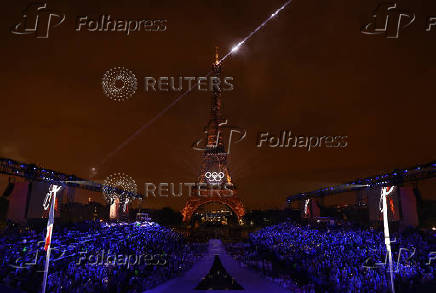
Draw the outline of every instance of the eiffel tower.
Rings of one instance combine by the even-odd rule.
[[[193,188],[193,194],[187,202],[182,212],[184,222],[189,222],[196,209],[209,203],[218,203],[226,206],[230,208],[238,218],[239,223],[245,213],[242,201],[237,197],[236,188],[231,179],[227,165],[227,153],[223,141],[223,125],[227,124],[222,114],[222,109],[221,90],[219,86],[214,86],[212,96],[209,122],[205,128],[205,132],[207,136],[207,143],[202,156],[202,162],[198,179],[196,184]],[[215,61],[213,64],[213,76],[220,80],[221,70],[221,66],[218,56],[218,52],[215,53]]]

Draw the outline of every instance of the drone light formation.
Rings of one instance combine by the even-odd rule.
[[[133,178],[123,173],[116,173],[108,176],[104,181],[102,192],[106,200],[109,204],[113,204],[113,203],[117,198],[122,205],[129,202],[131,197],[133,197],[137,192],[137,187],[136,183]]]
[[[112,157],[131,142],[134,138],[147,128],[159,118],[164,114],[178,102],[186,95],[191,92],[191,88],[180,95],[161,111],[135,131],[135,132],[119,145],[102,160],[99,166],[104,165],[106,161]],[[273,13],[253,31],[241,41],[236,45],[232,47],[232,49],[217,62],[217,65],[221,63],[225,60],[232,54],[237,52],[243,44],[268,23],[271,19],[275,17],[285,8],[293,1],[289,0],[285,3]],[[213,72],[211,71],[205,76],[207,77]]]

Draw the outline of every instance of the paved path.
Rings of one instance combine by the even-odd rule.
[[[225,269],[245,290],[234,290],[234,292],[246,292],[289,293],[289,291],[282,288],[275,283],[266,279],[260,274],[239,266],[238,262],[233,259],[225,250],[222,241],[215,239],[209,240],[209,246],[208,253],[201,259],[188,271],[181,276],[168,281],[153,289],[145,292],[162,293],[179,293],[191,292],[195,293],[204,292],[210,293],[215,292],[223,292],[223,290],[196,290],[194,289],[200,282],[203,277],[207,275],[213,263],[215,255],[218,255]]]

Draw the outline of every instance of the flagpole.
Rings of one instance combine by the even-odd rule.
[[[48,277],[49,261],[51,252],[50,243],[47,250],[45,265],[44,272],[43,285],[42,289],[42,293],[45,293],[46,289],[47,275]]]
[[[388,190],[385,186],[382,190],[381,201],[382,199],[382,207],[383,215],[384,229],[385,243],[388,256],[389,265],[389,269],[391,285],[391,289],[393,293],[395,293],[393,265],[390,235],[388,217],[387,203],[387,199],[386,196],[390,193],[392,192],[394,187],[391,187],[389,191]]]

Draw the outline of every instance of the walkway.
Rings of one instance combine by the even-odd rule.
[[[215,292],[223,292],[223,290],[196,290],[194,289],[209,272],[212,266],[215,256],[218,255],[225,269],[244,289],[242,290],[234,290],[234,292],[248,292],[289,293],[289,291],[282,288],[275,283],[266,279],[260,274],[239,266],[238,262],[236,261],[225,251],[223,243],[219,240],[214,239],[209,241],[209,246],[208,253],[188,271],[180,277],[170,280],[151,290],[145,292],[162,293],[172,293],[176,292],[180,293],[191,292],[195,293],[204,292],[210,293]]]

